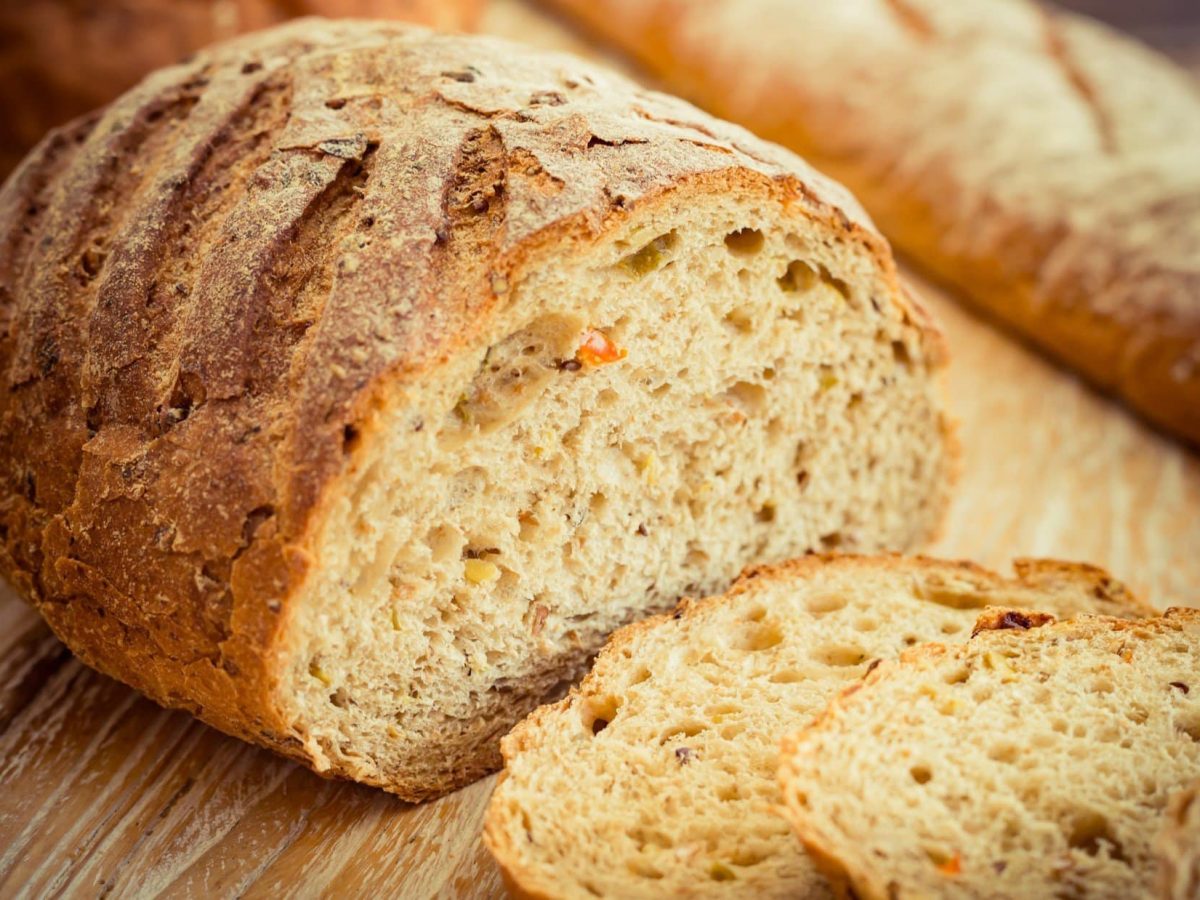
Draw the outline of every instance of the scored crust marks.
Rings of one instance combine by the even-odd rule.
[[[1043,24],[1045,48],[1047,54],[1061,72],[1064,80],[1086,110],[1094,126],[1101,151],[1106,154],[1114,154],[1120,151],[1116,135],[1116,128],[1108,111],[1101,102],[1100,95],[1085,72],[1075,61],[1065,33],[1054,13],[1038,7]]]

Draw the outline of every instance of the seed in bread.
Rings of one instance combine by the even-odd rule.
[[[967,640],[980,610],[992,603],[1046,609],[1063,616],[1085,611],[1132,615],[1148,611],[1100,569],[1046,561],[1019,561],[1016,579],[1006,579],[971,565],[922,559],[815,557],[750,571],[724,596],[684,604],[673,614],[617,632],[577,691],[561,703],[537,710],[502,742],[507,768],[490,803],[484,839],[517,895],[545,898],[705,896],[742,897],[828,897],[830,890],[774,808],[781,800],[776,781],[778,738],[814,717],[840,688],[915,643],[936,639]],[[1036,612],[1014,613],[1031,620]]]
[[[780,775],[786,812],[807,848],[833,880],[866,900],[888,900],[947,895],[965,898],[1070,896],[1113,899],[1150,896],[1158,866],[1151,845],[1171,796],[1195,778],[1200,766],[1200,693],[1178,688],[1195,680],[1200,652],[1200,610],[1174,609],[1161,616],[1131,622],[1091,615],[1060,623],[1017,622],[1000,614],[989,616],[966,645],[927,644],[879,665],[865,680],[846,689],[815,724],[783,742]]]
[[[746,564],[824,547],[905,548],[928,539],[945,505],[951,449],[935,385],[943,360],[942,337],[900,284],[888,249],[847,193],[791,155],[686,106],[566,56],[386,24],[308,20],[234,41],[151,77],[107,110],[49,138],[0,192],[0,524],[0,565],[81,658],[160,701],[316,767],[419,799],[455,788],[499,765],[498,738],[563,682],[577,677],[611,630],[692,592],[723,589]]]

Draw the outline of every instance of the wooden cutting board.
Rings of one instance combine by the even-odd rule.
[[[324,780],[291,763],[222,735],[180,713],[166,711],[76,662],[33,613],[7,591],[0,593],[0,896],[245,896],[501,897],[500,877],[478,840],[483,813],[494,779],[487,779],[439,801],[412,807],[376,790]],[[950,404],[961,423],[963,471],[944,535],[933,551],[1004,568],[1013,555],[1040,555],[1094,561],[1108,567],[1158,604],[1200,605],[1200,458],[1166,440],[914,278],[946,326],[951,341]],[[588,52],[580,38],[516,0],[496,0],[484,27],[534,43]]]

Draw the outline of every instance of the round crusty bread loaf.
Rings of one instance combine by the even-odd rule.
[[[76,0],[10,0],[0,4],[0,135],[0,178],[12,170],[24,154],[51,128],[113,100],[148,73],[160,67],[179,62],[205,45],[306,15],[394,18],[452,30],[474,25],[484,0],[107,0],[97,3],[81,3]]]
[[[818,863],[838,883],[865,900],[905,900],[943,895],[978,900],[997,898],[1071,897],[1113,900],[1153,897],[1158,864],[1152,845],[1170,798],[1200,772],[1200,691],[1196,691],[1200,640],[1200,610],[1178,608],[1134,622],[1090,615],[1059,623],[999,609],[984,614],[966,645],[925,644],[880,665],[863,680],[845,689],[814,724],[783,742],[779,774],[787,816]]]
[[[615,634],[579,687],[565,701],[538,709],[502,741],[506,769],[494,793],[485,823],[485,841],[517,896],[543,899],[605,897],[825,898],[835,896],[776,810],[781,800],[776,779],[779,738],[817,716],[839,689],[913,644],[934,640],[966,640],[982,608],[1004,603],[1066,616],[1084,612],[1134,616],[1153,613],[1101,569],[1045,560],[1019,560],[1015,578],[1005,578],[970,564],[920,558],[812,556],[781,565],[752,568],[723,596],[681,604],[675,613],[630,626]]]
[[[947,436],[933,389],[942,340],[900,287],[888,250],[850,197],[792,156],[676,102],[565,56],[537,54],[505,42],[371,23],[304,21],[236,41],[152,77],[109,109],[50,137],[0,192],[1,397],[3,568],[80,657],[161,701],[313,765],[418,799],[454,788],[499,765],[498,737],[565,679],[574,678],[612,629],[691,592],[721,590],[747,562],[784,558],[815,547],[906,548],[930,536],[947,495]]]

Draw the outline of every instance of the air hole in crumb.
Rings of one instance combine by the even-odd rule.
[[[846,607],[848,601],[845,597],[837,594],[825,593],[810,597],[807,601],[807,607],[810,613],[817,615],[826,614],[838,611]]]
[[[744,307],[737,307],[726,313],[723,320],[729,326],[741,333],[749,333],[753,328],[753,316],[749,309]]]
[[[1019,748],[1014,744],[1005,743],[996,745],[989,749],[988,754],[989,758],[995,761],[1007,764],[1015,763],[1020,754]]]
[[[788,292],[804,292],[810,290],[816,283],[818,276],[817,270],[804,261],[794,260],[789,263],[784,274],[777,279],[777,283],[781,290]]]
[[[745,619],[749,622],[760,622],[766,617],[766,609],[762,606],[755,606],[746,612]]]
[[[712,880],[720,882],[736,880],[736,875],[729,867],[719,862],[712,862],[709,868],[709,875]]]
[[[776,517],[776,508],[774,504],[766,503],[756,513],[756,520],[761,523],[773,523]]]
[[[738,256],[748,256],[758,253],[763,248],[765,239],[763,234],[760,230],[751,228],[743,228],[725,235],[724,243],[731,253]]]
[[[970,670],[963,666],[962,668],[947,674],[944,679],[946,684],[950,685],[959,684],[967,682],[970,676]]]
[[[681,737],[691,738],[703,733],[707,728],[706,724],[695,721],[691,721],[686,723],[676,726],[662,734],[659,740],[660,745],[665,744],[674,738]]]
[[[520,540],[528,542],[536,539],[540,528],[540,523],[536,516],[529,512],[523,512],[518,517],[519,533],[518,535]]]
[[[916,765],[909,769],[910,775],[915,782],[920,785],[927,784],[933,777],[932,772],[929,767],[922,765]]]
[[[342,444],[343,453],[349,454],[353,452],[359,444],[361,435],[359,429],[352,424],[348,424],[343,427]]]
[[[907,346],[901,341],[892,341],[892,350],[895,361],[902,366],[907,367],[911,366],[911,358]]]
[[[940,630],[942,634],[950,635],[958,633],[962,631],[964,626],[960,623],[951,621],[947,621],[942,624]]]
[[[843,280],[835,276],[822,264],[819,268],[821,281],[835,290],[843,299],[848,301],[850,298],[850,292],[848,284]]]
[[[1098,856],[1107,845],[1109,857],[1115,860],[1126,861],[1122,846],[1113,833],[1111,825],[1107,818],[1100,814],[1092,811],[1084,811],[1076,814],[1068,838],[1068,843],[1071,848],[1080,850],[1090,856]]]
[[[766,389],[761,386],[750,382],[738,381],[724,393],[725,400],[749,415],[761,414],[766,409],[767,403]]]
[[[764,621],[746,629],[735,644],[735,649],[746,652],[760,652],[779,645],[784,639],[784,634],[777,622]]]
[[[630,685],[638,685],[643,683],[650,679],[651,673],[649,669],[643,668],[636,673],[630,681]]]
[[[597,718],[592,721],[591,730],[593,735],[597,735],[610,725],[608,720],[601,718]]]
[[[800,672],[794,670],[782,670],[771,674],[768,679],[769,683],[782,684],[798,683],[806,679]]]
[[[855,666],[866,662],[868,656],[863,649],[855,646],[841,645],[831,645],[818,649],[813,655],[814,659],[826,665],[838,667]]]
[[[589,503],[590,512],[594,515],[599,515],[603,513],[607,507],[609,501],[603,492],[597,492],[592,494]]]
[[[596,400],[596,406],[600,409],[608,409],[614,406],[619,401],[619,396],[616,391],[609,389],[605,389],[598,394]]]

